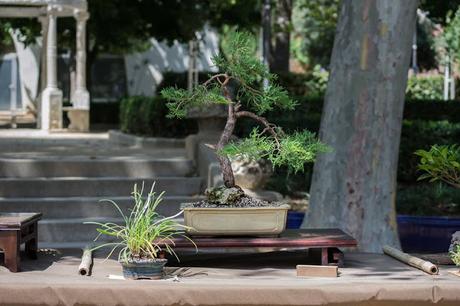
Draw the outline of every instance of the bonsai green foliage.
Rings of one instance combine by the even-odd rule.
[[[291,135],[285,135],[280,129],[278,132],[281,136],[278,144],[276,137],[266,136],[256,128],[251,133],[249,137],[238,142],[232,142],[221,150],[221,154],[229,156],[244,155],[254,160],[267,159],[271,162],[273,166],[277,166],[288,165],[293,172],[303,171],[305,163],[314,162],[317,152],[326,152],[328,147],[316,139],[315,134],[308,131],[299,132],[295,132]]]
[[[213,62],[219,69],[226,73],[217,74],[213,76],[201,85],[197,86],[192,93],[183,89],[171,88],[166,88],[161,91],[161,95],[170,101],[167,105],[170,110],[170,117],[183,118],[191,107],[201,107],[212,104],[227,104],[235,102],[245,101],[249,105],[259,114],[272,110],[274,106],[285,109],[292,110],[296,104],[293,100],[289,98],[287,91],[280,86],[273,83],[277,77],[273,74],[269,73],[268,69],[255,55],[256,47],[255,40],[249,33],[243,32],[234,32],[230,37],[227,44],[222,45],[224,54],[212,58]],[[222,95],[224,89],[229,90],[232,85],[230,82],[236,82],[238,86],[235,101],[228,97]],[[267,79],[270,84],[265,90],[260,89],[260,85],[263,79]],[[226,79],[227,83],[223,84]]]
[[[227,104],[230,102],[221,95],[219,88],[214,85],[209,87],[202,85],[198,85],[191,94],[188,90],[170,87],[166,88],[161,91],[162,96],[169,101],[176,101],[174,102],[169,102],[166,104],[169,110],[168,118],[184,118],[187,114],[188,109],[191,107],[199,107],[208,106],[212,104]]]
[[[228,157],[238,155],[244,155],[253,159],[268,158],[275,166],[288,165],[294,172],[302,170],[305,163],[313,161],[317,153],[327,151],[327,147],[318,141],[314,134],[307,131],[299,131],[291,135],[285,134],[281,128],[269,122],[266,118],[262,117],[263,114],[274,109],[293,110],[297,103],[290,98],[286,90],[276,83],[276,76],[270,73],[267,67],[256,57],[255,50],[256,46],[255,40],[250,34],[243,32],[234,32],[224,45],[222,54],[214,57],[213,61],[221,73],[216,74],[190,92],[182,89],[172,88],[166,88],[161,91],[162,96],[170,101],[167,104],[171,117],[183,118],[191,107],[204,107],[214,104],[226,104],[228,108],[228,116],[226,126],[216,147],[226,187],[235,187],[231,164]],[[234,131],[236,123],[240,118],[250,118],[262,126],[262,130],[254,129],[248,138],[235,142],[230,142],[230,138]],[[262,84],[263,80],[268,80],[268,85],[263,88]]]
[[[103,200],[112,204],[117,210],[124,221],[123,225],[112,223],[87,222],[84,224],[94,224],[98,226],[97,230],[100,234],[95,238],[95,242],[102,235],[115,237],[119,242],[107,243],[97,246],[93,250],[108,246],[113,246],[112,251],[109,253],[108,258],[117,248],[121,247],[118,257],[119,261],[127,261],[130,259],[158,258],[160,252],[164,251],[173,255],[177,258],[177,256],[173,249],[174,241],[171,239],[176,236],[182,236],[194,243],[181,231],[186,227],[172,220],[180,215],[182,211],[173,216],[167,217],[163,217],[158,214],[156,210],[158,206],[162,201],[164,191],[157,195],[153,190],[155,185],[155,182],[149,191],[146,199],[143,198],[143,192],[144,186],[139,190],[135,184],[132,194],[134,202],[134,207],[127,216],[113,200]]]
[[[452,260],[456,266],[460,267],[460,244],[458,244],[454,246],[454,251],[452,251],[450,252],[450,256]]]
[[[421,157],[418,169],[426,172],[420,176],[418,180],[430,179],[430,182],[438,181],[442,181],[456,188],[460,188],[460,147],[453,145],[449,146],[445,145],[443,146],[433,145],[429,151],[422,150],[418,150],[415,154]]]

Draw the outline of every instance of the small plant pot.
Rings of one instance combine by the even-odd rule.
[[[129,279],[159,279],[163,278],[164,272],[163,274],[165,264],[167,263],[167,259],[155,258],[157,259],[128,260],[130,261],[120,262],[121,266],[122,264],[124,278]]]

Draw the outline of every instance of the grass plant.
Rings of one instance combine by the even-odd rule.
[[[175,256],[178,261],[179,259],[174,250],[174,237],[183,237],[191,242],[196,247],[194,243],[185,233],[186,226],[180,224],[173,219],[182,214],[182,211],[172,216],[164,217],[158,214],[157,209],[158,205],[162,202],[164,191],[158,194],[154,191],[155,183],[153,183],[150,190],[145,198],[143,197],[144,185],[139,189],[135,183],[132,195],[135,204],[128,214],[125,214],[117,203],[109,199],[101,200],[113,205],[123,219],[123,224],[117,224],[110,222],[105,223],[97,222],[87,222],[84,224],[92,224],[98,226],[97,230],[98,234],[94,241],[96,241],[103,235],[114,237],[117,242],[104,243],[93,248],[93,250],[105,247],[113,247],[107,257],[110,257],[119,248],[118,259],[121,263],[133,260],[157,259],[163,251]]]

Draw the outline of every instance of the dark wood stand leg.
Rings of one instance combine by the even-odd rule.
[[[339,267],[343,267],[344,263],[344,256],[342,252],[337,248],[322,248],[321,251],[321,265],[336,265]]]
[[[20,268],[20,231],[5,231],[0,233],[0,248],[2,248],[4,252],[4,256],[5,266],[12,272],[19,272]]]
[[[27,255],[30,259],[37,259],[37,255],[38,245],[37,247],[38,241],[38,236],[37,223],[33,223],[29,228],[29,239],[25,244],[25,251]]]

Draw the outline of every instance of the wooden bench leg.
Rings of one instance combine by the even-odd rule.
[[[343,267],[344,263],[344,256],[342,252],[337,248],[336,248],[330,247],[332,248],[322,248],[321,251],[321,265],[336,265],[339,267]]]
[[[28,257],[32,259],[37,259],[38,241],[38,236],[37,223],[34,223],[34,224],[30,226],[30,230],[32,237],[32,238],[25,243],[25,251]]]
[[[321,251],[321,265],[329,265],[329,255],[328,248],[322,248]]]
[[[330,248],[329,251],[331,255],[330,255],[332,258],[332,262],[339,267],[343,267],[344,265],[344,255],[342,251],[339,250],[341,249],[335,248]]]
[[[20,272],[20,231],[6,231],[1,233],[1,241],[0,246],[4,252],[4,258],[5,266],[12,272]]]

